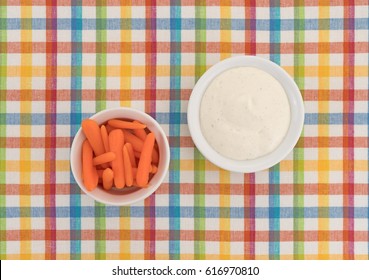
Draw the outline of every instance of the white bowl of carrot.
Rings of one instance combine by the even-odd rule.
[[[165,134],[158,122],[146,113],[130,108],[122,107],[100,111],[88,119],[84,119],[79,130],[74,138],[71,149],[71,168],[74,178],[81,189],[92,198],[102,203],[119,206],[130,205],[146,198],[156,191],[163,181],[169,168],[170,156],[169,144]]]

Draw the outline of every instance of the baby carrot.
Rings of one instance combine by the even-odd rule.
[[[146,125],[143,124],[138,122],[136,123],[131,122],[133,121],[126,121],[114,119],[108,121],[108,124],[114,127],[124,129],[142,129],[146,128]]]
[[[95,166],[98,165],[109,162],[113,161],[116,157],[116,154],[113,152],[108,152],[103,154],[99,156],[98,156],[93,159],[93,163]]]
[[[105,152],[109,152],[110,151],[109,144],[108,133],[105,125],[102,125],[100,129],[101,130],[101,134],[102,138],[105,151]]]
[[[139,138],[126,130],[123,130],[124,134],[125,140],[127,143],[131,143],[134,150],[140,152],[141,152],[143,145],[143,141]]]
[[[86,119],[84,120],[83,120],[81,125],[82,129],[92,148],[95,154],[95,156],[99,156],[105,152],[105,150],[103,142],[101,135],[100,129],[96,121],[90,119]]]
[[[156,164],[158,164],[159,160],[159,156],[158,152],[155,148],[155,146],[152,153],[152,162]],[[138,159],[140,158],[141,154],[139,151],[134,150],[134,157]]]
[[[125,138],[125,140],[127,143],[131,143],[132,147],[133,147],[134,151],[141,152],[142,150],[143,145],[143,141],[140,138],[126,130],[123,130]],[[155,147],[152,152],[152,160],[154,163],[158,163],[159,159],[159,154]]]
[[[106,168],[103,172],[102,178],[103,182],[103,188],[106,190],[110,190],[112,188],[114,179],[114,173],[110,168]]]
[[[137,167],[136,160],[135,158],[133,149],[131,143],[125,143],[125,145],[124,145],[127,149],[129,156],[132,168],[133,167]]]
[[[151,164],[152,158],[152,154],[155,141],[155,137],[154,133],[150,132],[147,136],[142,148],[141,155],[138,166],[137,171],[136,180],[138,185],[143,187],[147,185],[149,178],[149,172]]]
[[[116,158],[112,161],[112,169],[114,173],[114,181],[115,187],[119,188],[123,188],[125,186],[124,165],[123,159],[122,150],[124,143],[124,135],[121,129],[115,129],[110,132],[109,137],[109,142],[110,150],[116,154]]]
[[[156,165],[151,165],[150,173],[155,174],[156,173],[158,169]]]
[[[132,173],[134,181],[135,180],[137,172],[137,168],[132,168]]]
[[[126,185],[129,187],[132,186],[133,182],[133,178],[132,167],[130,160],[130,159],[126,146],[123,146],[123,154],[124,168]]]
[[[97,172],[99,179],[102,178],[103,172],[105,170],[99,169],[97,169]]]
[[[108,133],[109,134],[112,130],[116,129],[114,128],[108,124],[105,125],[105,126]]]
[[[156,148],[154,146],[152,154],[152,162],[157,164],[159,161],[159,154]]]
[[[88,191],[91,191],[95,189],[98,183],[98,174],[95,167],[93,165],[93,151],[91,146],[88,140],[83,141],[82,152],[82,171],[83,181],[85,186]]]
[[[133,131],[134,135],[135,135],[143,141],[145,140],[147,135],[145,129],[134,129]],[[135,120],[135,121],[132,122],[134,123],[137,124],[135,123],[139,124],[139,122]]]

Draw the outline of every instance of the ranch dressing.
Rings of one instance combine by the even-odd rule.
[[[203,96],[200,108],[200,120],[202,133],[210,145],[220,154],[228,158],[238,160],[254,159],[265,155],[273,151],[280,144],[287,132],[290,122],[290,107],[288,99],[284,90],[280,83],[271,75],[266,72],[254,67],[237,67],[225,71],[220,74],[210,83]]]

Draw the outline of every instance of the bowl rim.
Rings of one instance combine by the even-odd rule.
[[[230,171],[242,173],[251,173],[267,169],[282,161],[292,150],[299,140],[303,127],[305,114],[304,105],[300,90],[291,76],[281,67],[277,64],[267,59],[256,56],[245,55],[231,57],[223,60],[213,65],[202,75],[193,88],[188,104],[187,111],[187,118],[190,134],[196,146],[205,158],[217,166]],[[207,141],[202,133],[200,123],[200,108],[202,97],[211,81],[221,73],[232,68],[245,67],[255,67],[272,75],[281,84],[285,91],[290,105],[291,118],[288,130],[284,138],[275,150],[263,156],[249,160],[234,160],[223,156],[213,149]]]
[[[74,178],[77,184],[82,191],[95,200],[104,204],[116,206],[128,206],[145,199],[155,192],[160,186],[163,182],[168,172],[170,161],[170,148],[168,139],[166,134],[160,124],[151,116],[145,112],[133,108],[127,107],[117,107],[115,108],[110,108],[102,110],[90,116],[89,118],[94,120],[102,115],[106,114],[108,112],[119,112],[124,111],[128,112],[133,112],[141,115],[145,118],[151,119],[152,122],[158,130],[163,137],[164,141],[164,147],[167,155],[164,160],[164,164],[163,171],[161,175],[158,179],[156,184],[148,187],[144,193],[140,196],[125,203],[117,203],[105,200],[100,197],[96,195],[94,191],[88,191],[84,186],[82,181],[75,175],[76,171],[75,163],[72,159],[72,154],[76,152],[77,146],[75,139],[79,138],[83,132],[82,131],[81,125],[74,137],[73,140],[70,151],[70,161],[71,171]]]

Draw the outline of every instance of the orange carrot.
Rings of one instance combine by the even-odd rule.
[[[98,165],[105,163],[111,162],[112,161],[116,158],[116,154],[113,152],[108,152],[103,154],[99,156],[98,156],[93,159],[93,163],[95,166]]]
[[[152,162],[157,164],[159,161],[159,154],[156,148],[154,146],[152,154]]]
[[[155,174],[156,173],[158,169],[156,165],[151,165],[150,173],[153,174]]]
[[[142,129],[146,128],[146,125],[143,124],[138,122],[136,123],[131,122],[133,121],[126,121],[114,119],[108,121],[108,124],[114,127],[124,129]]]
[[[136,180],[138,185],[142,187],[146,186],[148,184],[149,176],[149,172],[152,160],[152,154],[155,141],[155,134],[152,132],[147,135],[147,136],[142,148],[141,155],[138,166],[137,171]]]
[[[116,129],[108,124],[107,124],[105,125],[107,130],[108,134],[113,130]]]
[[[134,129],[133,131],[134,135],[135,135],[143,141],[145,140],[147,135],[145,129]],[[132,122],[136,124],[140,124],[139,122],[135,120],[135,121]]]
[[[135,180],[137,172],[137,168],[132,168],[132,173],[134,181]]]
[[[123,130],[125,138],[125,140],[127,143],[131,143],[134,150],[134,151],[141,152],[142,150],[143,145],[143,141],[140,138],[126,130]],[[159,162],[159,154],[155,147],[152,153],[152,162],[157,163]]]
[[[131,143],[134,150],[140,152],[141,152],[143,145],[143,141],[139,138],[126,130],[123,130],[124,134],[125,140],[127,143]]]
[[[152,154],[152,162],[156,164],[158,164],[159,160],[159,155],[158,151],[154,148]],[[134,150],[133,153],[134,153],[134,157],[137,159],[139,159],[141,155],[141,152]],[[128,136],[128,133],[127,134]]]
[[[116,154],[116,158],[112,161],[112,169],[114,173],[114,181],[115,187],[119,188],[123,188],[125,186],[124,165],[123,159],[122,150],[124,143],[124,135],[121,129],[115,129],[110,132],[109,137],[109,142],[110,150]]]
[[[103,172],[103,177],[102,175],[103,183],[103,188],[106,190],[110,190],[112,188],[114,179],[114,173],[111,168],[106,168]]]
[[[85,186],[88,191],[92,191],[97,187],[98,181],[98,174],[95,167],[93,165],[93,151],[91,146],[88,140],[83,141],[82,152],[82,171],[83,181]]]
[[[103,172],[105,170],[101,169],[97,169],[97,172],[99,179],[102,178]]]
[[[126,147],[130,158],[131,166],[133,167],[137,167],[136,159],[135,158],[133,149],[131,143],[126,143],[124,146]]]
[[[100,129],[101,130],[101,134],[102,138],[105,151],[105,152],[109,152],[110,151],[109,144],[108,133],[106,128],[105,125],[102,125]]]
[[[133,185],[135,187],[143,188],[147,188],[148,186],[148,184],[147,184],[143,186],[138,185],[137,181],[134,180]]]
[[[90,119],[86,119],[84,120],[83,120],[81,125],[82,129],[92,148],[95,154],[95,156],[99,156],[105,152],[105,150],[103,142],[101,135],[100,129],[96,121]]]
[[[128,187],[132,186],[133,182],[133,178],[132,167],[130,160],[130,158],[126,146],[123,146],[123,152],[124,168],[126,184]]]

